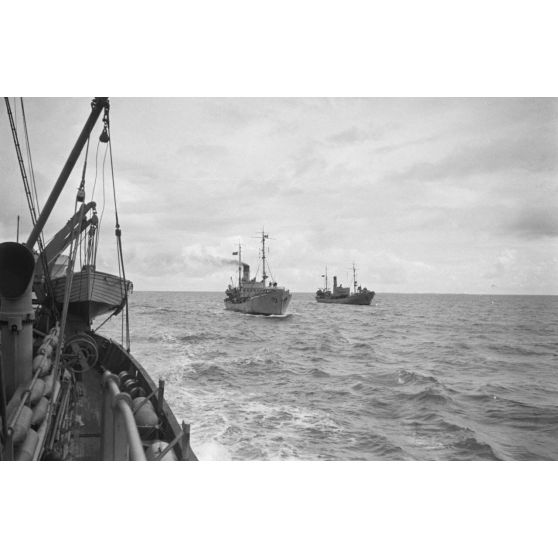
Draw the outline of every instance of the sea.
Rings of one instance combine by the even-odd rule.
[[[191,445],[200,460],[554,460],[558,459],[558,296],[519,296],[377,293],[370,306],[318,305],[311,293],[295,293],[286,316],[252,316],[224,310],[223,292],[135,292],[130,299],[131,350],[154,380],[165,379],[165,394],[178,420],[191,424]],[[98,330],[120,342],[123,325],[117,316]]]

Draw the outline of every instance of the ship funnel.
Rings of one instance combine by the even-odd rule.
[[[337,276],[334,276],[333,279],[333,286],[335,290],[337,287]]]
[[[242,280],[247,282],[248,281],[250,280],[250,267],[248,264],[242,263],[243,271],[243,275]]]
[[[1,372],[4,376],[6,395],[7,401],[11,398],[16,389],[20,384],[30,381],[32,377],[33,339],[33,332],[34,310],[32,304],[32,283],[35,267],[35,259],[33,253],[23,245],[13,242],[5,242],[0,244],[0,333],[2,349],[1,354]]]

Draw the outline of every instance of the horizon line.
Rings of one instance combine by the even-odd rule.
[[[495,293],[485,292],[479,293],[457,292],[436,292],[430,291],[412,292],[375,291],[375,295],[382,294],[423,295],[453,295],[476,296],[558,296],[558,293]],[[174,293],[224,293],[224,291],[218,290],[170,290],[172,289],[162,290],[134,289],[135,293],[145,292],[146,293],[165,293],[163,292]],[[314,295],[316,291],[291,291],[291,294],[307,294]]]

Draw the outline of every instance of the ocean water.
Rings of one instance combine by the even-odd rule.
[[[499,296],[408,294],[377,294],[369,307],[316,304],[312,294],[295,294],[285,317],[259,317],[225,311],[222,293],[166,292],[135,292],[130,299],[131,350],[156,382],[159,377],[166,381],[166,396],[178,419],[191,424],[191,444],[200,459],[239,460],[558,460],[558,296]],[[120,341],[121,323],[119,316],[98,330]]]

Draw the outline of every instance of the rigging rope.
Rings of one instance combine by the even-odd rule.
[[[28,160],[29,172],[30,170],[31,183],[33,187],[35,202],[36,207],[39,213],[41,212],[41,208],[40,208],[36,186],[33,164],[32,165],[31,151],[28,133],[28,130],[25,112],[23,98],[20,98],[24,130],[25,134],[26,146]]]
[[[56,385],[60,372],[60,364],[61,354],[65,344],[65,330],[67,318],[70,296],[74,272],[74,266],[79,237],[77,232],[78,228],[73,228],[72,233],[70,247],[70,254],[67,265],[64,298],[60,326],[59,343],[58,343],[53,366],[53,385]],[[78,201],[82,193],[78,191],[74,208],[74,214],[77,212]],[[80,211],[80,222],[83,218],[85,204],[82,201]],[[47,417],[47,421],[51,419],[53,407],[51,404]]]
[[[130,353],[130,338],[129,315],[128,292],[123,256],[121,236],[121,230],[118,215],[113,159],[112,150],[112,142],[108,109],[106,107],[104,117],[105,129],[102,135],[108,140],[110,157],[110,162],[112,182],[115,213],[115,233],[117,241],[117,250],[119,271],[119,275],[122,279],[121,286],[121,294],[124,299],[124,303],[125,313],[122,318],[122,330],[124,330],[124,322],[125,322],[126,342],[126,349]],[[122,331],[122,335],[124,338],[124,331]]]
[[[36,210],[26,171],[18,138],[17,130],[12,113],[9,98],[5,96],[5,101],[12,132],[15,147],[28,205],[33,227],[35,227],[37,220]],[[47,294],[52,300],[53,296],[53,289],[48,268],[48,264],[44,250],[44,240],[42,230],[37,238],[41,263],[43,268]],[[24,129],[27,146],[26,148],[32,181],[36,199],[37,199],[31,155],[28,132],[27,127],[24,110],[23,99],[21,99],[21,104],[23,116]],[[58,317],[56,308],[54,314]],[[17,105],[15,102],[14,106],[17,110]]]

